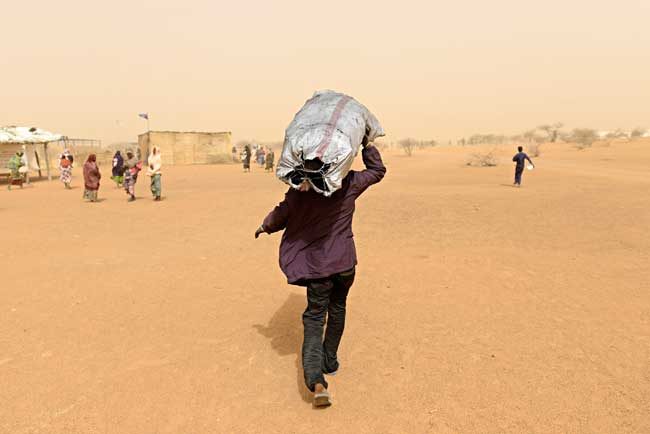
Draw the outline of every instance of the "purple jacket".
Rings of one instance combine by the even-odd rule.
[[[352,230],[352,223],[356,199],[371,185],[380,182],[387,171],[376,147],[370,146],[363,149],[362,156],[366,169],[362,171],[350,171],[343,181],[341,188],[329,197],[322,196],[314,191],[300,192],[292,188],[287,192],[285,198],[263,221],[263,229],[269,234],[285,229],[280,246],[280,267],[287,277],[289,284],[305,285],[307,280],[323,278],[352,269],[357,263],[356,252]]]

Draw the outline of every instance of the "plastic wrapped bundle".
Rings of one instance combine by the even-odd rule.
[[[286,131],[283,150],[277,165],[277,175],[282,181],[297,189],[306,178],[318,193],[329,196],[342,187],[342,182],[349,171],[358,152],[365,135],[369,143],[385,134],[376,117],[364,106],[351,97],[334,91],[319,91],[308,101],[296,115]],[[305,167],[305,161],[318,160],[323,163],[318,168]]]

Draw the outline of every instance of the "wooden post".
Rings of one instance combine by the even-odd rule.
[[[27,162],[26,167],[27,171],[26,171],[24,176],[26,183],[26,184],[30,185],[31,184],[29,172],[30,167],[28,154],[26,145],[23,145],[22,148],[23,154]]]
[[[42,174],[40,161],[38,153],[35,146],[34,152],[35,154],[36,163],[37,162],[39,178],[40,179],[42,178]]]
[[[49,159],[47,143],[45,143],[43,144],[44,148],[44,153],[46,164],[46,169],[48,177],[48,181],[51,181],[52,179],[50,168],[50,159]]]

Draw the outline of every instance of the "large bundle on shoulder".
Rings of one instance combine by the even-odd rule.
[[[277,176],[292,187],[298,189],[301,183],[307,180],[318,193],[329,196],[342,187],[342,182],[349,171],[365,137],[369,143],[385,134],[376,117],[364,106],[351,97],[334,91],[319,91],[314,94],[296,115],[286,131],[283,150],[277,165]],[[304,162],[319,162],[317,168]]]

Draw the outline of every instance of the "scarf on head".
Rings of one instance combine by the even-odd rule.
[[[83,170],[84,182],[86,188],[91,190],[95,190],[99,188],[99,180],[102,178],[96,163],[96,154],[90,154],[87,159],[83,166]]]
[[[149,176],[153,175],[160,174],[162,163],[160,151],[156,146],[154,146],[151,153],[148,158],[148,163],[149,167],[147,173]]]

